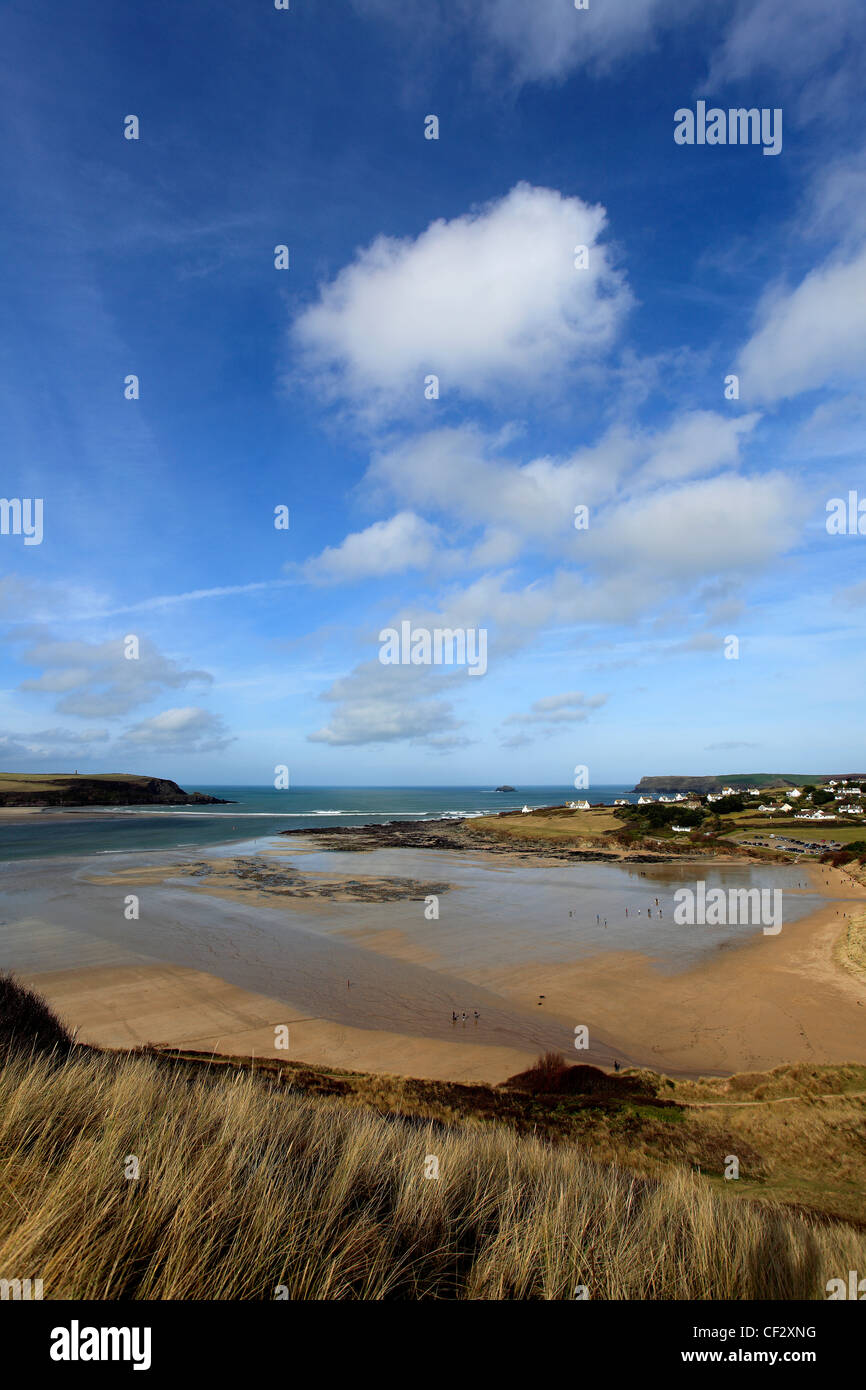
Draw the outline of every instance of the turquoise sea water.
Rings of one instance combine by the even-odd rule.
[[[209,807],[115,807],[76,811],[68,820],[58,821],[54,816],[35,814],[19,825],[0,825],[0,861],[67,855],[203,846],[268,837],[284,829],[385,823],[389,821],[452,818],[549,805],[586,797],[595,802],[611,802],[620,796],[636,802],[630,786],[601,785],[577,792],[570,786],[518,787],[514,793],[496,793],[493,786],[332,788],[300,787],[277,791],[269,787],[233,786],[201,786],[185,788],[225,798],[234,804]]]

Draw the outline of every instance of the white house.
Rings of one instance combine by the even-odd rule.
[[[855,804],[851,804],[838,807],[841,814],[856,815],[863,815],[863,808]]]
[[[616,806],[628,805],[630,803],[625,799],[616,799],[613,804]]]
[[[681,826],[677,825],[672,825],[671,828],[673,832],[680,833],[689,833],[692,827]]]
[[[759,813],[774,813],[779,809],[774,805],[760,804],[757,809]]]
[[[527,805],[523,805],[525,806],[522,809],[522,814],[530,813],[531,808]]]
[[[779,808],[783,812],[790,812],[793,808],[790,803],[786,802]]]
[[[801,789],[794,788],[789,790],[788,796],[793,799],[797,799],[801,798],[803,794]]]
[[[581,800],[574,804],[576,809],[581,810],[590,810],[590,804],[588,800]]]
[[[639,806],[640,805],[653,803],[653,797],[641,796],[638,801]]]

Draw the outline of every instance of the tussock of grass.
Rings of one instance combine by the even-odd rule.
[[[0,1061],[12,1052],[65,1054],[73,1045],[72,1036],[57,1018],[41,995],[20,985],[12,974],[4,972],[0,974]]]
[[[703,1078],[694,1081],[679,1079],[674,1083],[664,1079],[663,1088],[678,1100],[686,1103],[694,1101],[770,1101],[788,1098],[805,1100],[822,1096],[866,1092],[866,1066],[852,1063],[845,1065],[816,1065],[809,1063],[792,1063],[779,1066],[767,1072],[738,1073],[729,1077]]]
[[[47,1298],[268,1299],[284,1284],[292,1298],[573,1298],[576,1285],[586,1285],[592,1298],[663,1299],[822,1298],[827,1279],[866,1265],[866,1237],[844,1225],[818,1224],[767,1204],[721,1200],[681,1169],[659,1181],[587,1161],[573,1144],[550,1145],[496,1125],[414,1124],[325,1098],[310,1098],[250,1072],[204,1071],[162,1057],[73,1054],[59,1065],[39,1056],[11,1056],[0,1072],[0,1277],[42,1277]],[[140,1178],[123,1176],[128,1155],[139,1158]],[[428,1154],[438,1159],[439,1179],[424,1177]]]

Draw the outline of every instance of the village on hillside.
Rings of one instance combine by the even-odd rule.
[[[649,791],[617,798],[611,803],[593,802],[588,795],[556,807],[522,808],[519,818],[529,837],[596,840],[601,836],[621,848],[713,852],[729,852],[735,848],[760,853],[772,852],[787,857],[832,857],[840,862],[866,857],[866,775],[843,777],[816,777],[794,786],[794,779],[758,778],[763,784],[720,785],[717,791]],[[507,813],[498,820],[515,819]]]

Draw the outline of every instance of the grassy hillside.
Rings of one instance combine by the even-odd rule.
[[[622,824],[616,817],[612,808],[595,808],[588,811],[573,811],[560,807],[537,809],[527,814],[517,813],[475,817],[465,823],[467,836],[490,833],[507,840],[515,839],[543,843],[576,843],[582,840],[594,840],[610,831],[622,830]]]
[[[129,774],[25,774],[1,773],[0,778],[0,806],[23,807],[68,807],[143,804],[224,804],[219,799],[200,793],[186,793],[172,780]]]
[[[780,1208],[718,1197],[682,1168],[656,1180],[588,1160],[576,1145],[553,1146],[503,1127],[413,1122],[277,1088],[253,1073],[193,1074],[154,1058],[93,1055],[52,1067],[45,1059],[14,1058],[0,1072],[0,1277],[38,1269],[48,1298],[272,1299],[282,1287],[291,1298],[364,1298],[571,1299],[580,1284],[596,1299],[822,1299],[827,1279],[866,1265],[866,1236],[844,1225],[820,1224]],[[140,1176],[127,1176],[133,1156]]]
[[[786,1069],[761,1077],[674,1084],[647,1072],[614,1077],[552,1057],[504,1087],[462,1086],[327,1071],[274,1062],[255,1064],[148,1053],[105,1053],[67,1045],[53,1056],[28,1049],[20,1028],[8,1030],[0,1074],[0,1279],[38,1270],[48,1298],[222,1299],[325,1298],[572,1299],[581,1284],[592,1299],[823,1299],[827,1280],[866,1265],[866,1234],[851,1225],[749,1197],[786,1144],[790,1171],[805,1164],[806,1179],[820,1189],[822,1163],[861,1192],[862,1114],[855,1116],[866,1068]],[[739,1154],[745,1180],[725,1183],[717,1169],[728,1153]],[[694,1155],[694,1145],[717,1174],[709,1180]],[[41,1006],[16,1005],[42,1026]]]
[[[642,777],[634,791],[673,792],[678,791],[703,793],[711,791],[719,791],[727,785],[741,790],[751,786],[764,790],[772,788],[800,787],[808,784],[821,785],[832,778],[858,778],[866,775],[862,773],[830,773],[824,774],[804,774],[758,773],[691,776],[668,775]]]
[[[563,806],[537,809],[525,814],[518,812],[473,818],[462,823],[460,831],[466,843],[479,842],[483,847],[510,848],[555,856],[558,852],[615,858],[623,853],[670,856],[695,854],[719,856],[734,854],[736,847],[722,838],[722,822],[709,812],[696,815],[679,805],[647,807],[594,806],[587,810],[570,810]],[[698,839],[691,839],[688,833],[673,832],[671,825],[684,821],[703,821]]]

